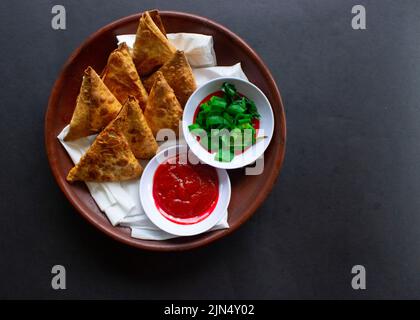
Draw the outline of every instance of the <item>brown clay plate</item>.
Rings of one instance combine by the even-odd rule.
[[[69,184],[65,178],[73,163],[56,137],[69,122],[71,118],[80,86],[84,69],[90,65],[99,73],[104,67],[108,56],[116,47],[116,34],[135,34],[140,14],[136,14],[116,21],[102,28],[91,36],[72,54],[63,68],[52,90],[45,119],[45,136],[46,150],[51,168],[58,185],[75,208],[92,224],[111,237],[124,243],[139,248],[160,251],[176,251],[190,249],[208,244],[233,232],[249,218],[263,202],[271,190],[280,171],[285,153],[286,129],[284,110],[279,91],[269,71],[260,58],[242,39],[224,27],[208,19],[191,14],[160,11],[167,33],[186,32],[207,34],[213,36],[218,65],[232,65],[238,62],[242,62],[242,67],[249,79],[263,91],[269,100],[273,109],[275,121],[274,134],[270,145],[265,153],[263,174],[255,176],[244,176],[244,169],[229,170],[232,187],[231,201],[229,207],[229,229],[210,232],[194,236],[162,241],[150,241],[131,238],[129,228],[113,227],[99,209],[83,183]]]

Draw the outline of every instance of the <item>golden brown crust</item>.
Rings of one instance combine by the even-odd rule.
[[[125,42],[124,42],[110,54],[107,65],[104,70],[102,75],[102,79],[104,83],[108,88],[111,91],[121,104],[124,104],[128,97],[130,95],[134,96],[138,101],[142,109],[144,110],[147,100],[147,93],[140,79],[133,61],[128,47]]]
[[[141,174],[143,169],[131,151],[128,143],[123,133],[116,128],[108,125],[97,137],[86,153],[82,157],[77,165],[72,168],[68,174],[67,180],[71,182],[78,181],[104,182],[128,180],[138,178]]]
[[[69,132],[64,139],[66,141],[74,140],[100,132],[107,124],[113,120],[121,109],[121,105],[118,101],[105,85],[93,68],[89,67],[85,71],[79,94],[77,98],[76,105],[70,124]]]
[[[130,147],[136,158],[143,159],[150,159],[155,155],[158,148],[158,145],[154,137],[150,128],[147,123],[142,111],[135,97],[129,96],[120,113],[114,121],[114,126],[116,126],[122,130],[130,146]]]
[[[149,74],[162,65],[171,58],[176,49],[168,40],[155,23],[151,17],[149,12],[145,11],[140,19],[133,50],[133,59],[140,76],[144,76]]]
[[[153,21],[165,37],[166,37],[166,31],[165,29],[162,21],[158,10],[156,9],[152,10],[150,10],[148,11]]]
[[[185,56],[184,52],[178,50],[169,61],[162,66],[159,70],[163,75],[172,89],[173,89],[178,100],[182,108],[184,107],[188,99],[194,91],[196,89],[196,85],[192,70]],[[151,88],[156,80],[157,74],[156,72],[143,82],[143,83],[147,91],[150,92]]]
[[[162,73],[158,71],[155,77],[155,82],[150,92],[147,106],[145,110],[145,117],[154,135],[156,136],[160,129],[170,129],[174,131],[178,137],[179,131],[179,123],[182,118],[183,111],[172,89],[169,85]]]

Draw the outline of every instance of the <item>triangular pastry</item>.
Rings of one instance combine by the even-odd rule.
[[[182,118],[183,111],[175,95],[173,90],[169,85],[162,73],[159,70],[156,74],[154,84],[151,89],[144,115],[154,135],[156,136],[160,129],[170,129],[175,131],[176,135],[179,136],[179,123]]]
[[[158,71],[162,72],[163,76],[164,76],[168,83],[174,91],[177,98],[183,108],[188,99],[194,91],[196,89],[196,85],[192,70],[183,51],[178,50],[169,61],[164,64]],[[157,76],[157,74],[155,73],[148,78],[143,83],[147,91],[149,91],[154,83]]]
[[[133,59],[140,77],[151,73],[170,59],[176,50],[152,19],[149,12],[146,12],[142,14],[136,34],[136,39],[133,48]]]
[[[165,29],[162,21],[158,10],[156,9],[152,10],[148,10],[149,14],[153,21],[165,37],[166,37],[166,31]]]
[[[105,85],[93,68],[89,67],[84,72],[83,79],[79,94],[77,98],[76,105],[70,124],[69,132],[64,139],[66,141],[74,140],[100,132],[107,124],[113,120],[121,109],[121,105],[118,101]]]
[[[141,81],[134,64],[128,47],[125,42],[124,42],[110,54],[107,64],[102,74],[102,79],[104,83],[108,88],[111,91],[121,104],[124,104],[129,95],[135,96],[143,110],[145,108],[147,100],[147,93]]]
[[[129,96],[117,117],[113,122],[113,125],[123,131],[132,151],[137,159],[150,159],[155,155],[158,148],[158,145],[138,103],[135,97]]]
[[[78,181],[105,182],[129,180],[140,177],[143,169],[134,155],[131,150],[123,132],[113,126],[110,125],[101,132],[97,137],[86,153],[82,157],[77,165],[71,169],[66,179],[71,182]]]

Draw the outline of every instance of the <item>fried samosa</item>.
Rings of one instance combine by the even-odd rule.
[[[74,140],[100,132],[110,122],[116,117],[122,106],[105,85],[93,68],[89,67],[84,72],[83,79],[79,94],[77,98],[76,105],[70,124],[69,132],[64,139],[66,141]]]
[[[140,177],[143,169],[132,152],[123,132],[110,124],[97,137],[86,153],[82,157],[77,165],[71,169],[66,179],[71,182],[78,181],[105,182],[129,180]]]
[[[159,70],[163,75],[171,87],[174,91],[177,98],[180,104],[183,108],[188,99],[194,91],[196,89],[196,85],[192,70],[183,51],[178,50],[169,61],[164,64]],[[153,73],[148,79],[144,81],[144,85],[147,91],[150,91],[157,77],[157,73]]]
[[[102,79],[104,83],[108,88],[111,91],[121,104],[124,104],[130,94],[138,100],[140,107],[144,110],[147,100],[147,93],[141,81],[134,64],[128,47],[124,41],[117,49],[116,49],[111,53],[108,59],[108,62],[102,74]]]
[[[148,11],[153,21],[165,37],[166,37],[166,31],[165,29],[162,21],[158,10],[156,9]]]
[[[170,59],[176,50],[159,28],[153,20],[149,12],[146,12],[142,14],[136,34],[136,38],[133,49],[133,59],[140,76],[145,76],[151,73]]]
[[[136,158],[141,159],[150,159],[155,155],[158,148],[158,145],[148,125],[141,109],[135,97],[129,96],[121,111],[113,122],[113,125],[120,130],[123,131],[132,151]]]
[[[179,136],[179,123],[182,118],[183,111],[172,89],[161,72],[157,70],[154,84],[151,89],[147,105],[145,111],[145,117],[155,137],[160,129],[170,129],[175,131],[176,135]]]

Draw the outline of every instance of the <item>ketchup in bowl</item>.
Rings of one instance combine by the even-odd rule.
[[[179,155],[174,159],[169,159],[165,162],[159,165],[153,177],[153,196],[157,208],[164,217],[173,222],[180,224],[193,224],[201,221],[210,215],[216,206],[219,194],[219,186],[218,176],[216,170],[212,167],[201,163],[193,165],[189,161],[182,163],[179,159]]]

